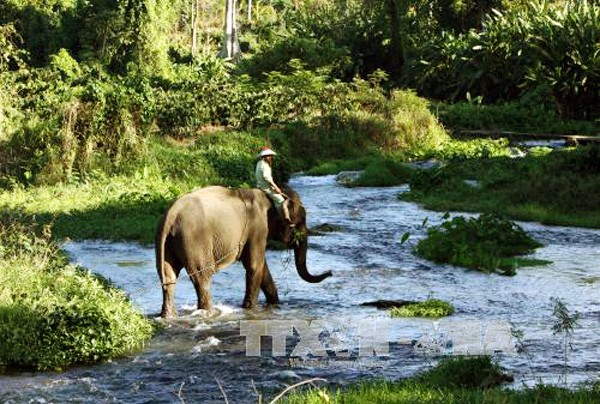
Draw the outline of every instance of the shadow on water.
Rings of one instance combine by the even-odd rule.
[[[562,298],[571,310],[582,314],[569,355],[569,381],[574,383],[597,377],[600,371],[600,322],[600,249],[600,231],[572,228],[550,227],[532,223],[520,224],[546,245],[531,256],[552,261],[547,267],[523,268],[513,277],[489,275],[425,261],[414,256],[410,249],[427,234],[422,221],[435,225],[442,221],[442,214],[427,211],[396,198],[406,187],[349,189],[338,186],[333,177],[298,177],[291,180],[307,208],[309,229],[331,224],[330,231],[310,238],[308,270],[316,272],[332,269],[334,276],[319,284],[308,284],[299,279],[288,251],[269,251],[267,259],[279,291],[281,305],[247,310],[240,309],[245,287],[244,270],[238,263],[213,276],[212,293],[218,313],[209,317],[195,310],[196,296],[187,275],[182,274],[177,286],[176,301],[181,317],[165,323],[165,329],[136,354],[93,366],[72,369],[62,373],[21,374],[0,378],[0,400],[16,402],[32,400],[98,402],[112,401],[137,402],[224,402],[220,384],[231,402],[258,402],[256,391],[271,396],[288,385],[306,378],[323,377],[331,383],[344,384],[371,377],[398,379],[430,367],[439,359],[439,354],[481,349],[495,350],[500,363],[515,374],[515,387],[538,382],[557,383],[565,368],[560,337],[552,334],[552,297]],[[151,245],[86,241],[65,245],[73,260],[106,277],[125,290],[140,309],[152,317],[159,311],[162,299]],[[452,302],[457,312],[447,319],[438,320],[390,318],[386,311],[360,305],[373,300],[422,300],[430,296]],[[248,356],[256,347],[243,327],[251,321],[262,326],[268,322],[282,326],[282,334],[264,332],[259,340],[261,356]],[[517,349],[509,328],[523,331],[525,352]],[[302,352],[304,338],[316,351]],[[409,241],[401,245],[402,234],[411,232]],[[362,349],[371,348],[368,356]]]

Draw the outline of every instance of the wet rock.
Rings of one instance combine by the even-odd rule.
[[[418,161],[406,163],[405,164],[407,167],[418,170],[427,170],[441,167],[443,163],[435,159],[427,159],[429,160]]]
[[[377,300],[375,301],[362,303],[361,306],[368,306],[375,307],[379,309],[389,309],[395,307],[400,307],[405,306],[410,304],[414,304],[419,303],[415,301],[401,300]]]
[[[338,232],[342,230],[342,227],[340,226],[328,223],[325,223],[318,225],[310,229],[309,230],[309,235],[315,236],[319,236],[323,235],[327,233]]]

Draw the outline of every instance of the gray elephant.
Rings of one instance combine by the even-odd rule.
[[[211,310],[211,299],[210,284],[212,275],[237,260],[242,262],[246,270],[246,291],[242,306],[249,309],[257,304],[259,289],[264,292],[267,304],[274,304],[279,302],[277,290],[266,261],[267,239],[279,240],[294,249],[296,269],[303,280],[313,283],[317,283],[332,275],[330,271],[316,276],[310,274],[306,268],[307,240],[306,213],[296,193],[289,189],[291,226],[283,221],[268,196],[260,189],[233,189],[217,186],[210,186],[185,194],[175,201],[162,217],[157,229],[155,244],[157,270],[162,285],[163,295],[162,317],[177,316],[174,301],[175,284],[181,269],[185,267],[196,290],[199,309]]]

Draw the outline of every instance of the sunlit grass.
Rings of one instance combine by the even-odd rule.
[[[545,224],[600,228],[600,166],[597,147],[588,147],[570,150],[560,150],[550,153],[517,159],[503,158],[494,158],[451,162],[442,168],[419,172],[412,177],[410,183],[411,187],[410,191],[399,196],[404,200],[418,202],[428,209],[443,211],[489,212],[503,214],[517,220],[536,221]],[[477,188],[466,185],[464,179],[475,180],[480,184]]]
[[[453,314],[455,310],[453,304],[437,299],[428,299],[422,302],[411,303],[398,307],[393,307],[390,311],[391,317],[420,317],[437,318],[449,316]]]
[[[123,292],[113,287],[105,280],[69,263],[67,258],[50,239],[49,227],[41,228],[22,216],[6,213],[0,216],[0,235],[2,242],[0,249],[0,358],[0,368],[21,368],[42,370],[61,369],[75,364],[90,363],[128,353],[142,346],[152,333],[152,325],[132,304]]]

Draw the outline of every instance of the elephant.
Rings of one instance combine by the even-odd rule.
[[[259,189],[228,188],[219,186],[210,186],[195,190],[180,197],[169,207],[160,220],[156,231],[155,246],[157,272],[162,286],[163,300],[161,316],[165,318],[177,316],[174,298],[175,285],[181,269],[185,267],[196,291],[199,309],[212,310],[210,285],[212,275],[236,261],[241,261],[246,271],[246,289],[242,307],[251,308],[257,305],[259,290],[263,291],[267,304],[275,304],[279,302],[278,292],[266,261],[267,239],[278,240],[294,250],[296,270],[303,280],[312,283],[318,283],[332,275],[331,270],[314,276],[307,270],[306,261],[308,242],[307,237],[306,212],[297,194],[289,188],[285,190],[290,199],[289,208],[292,224],[286,223],[267,194]]]

